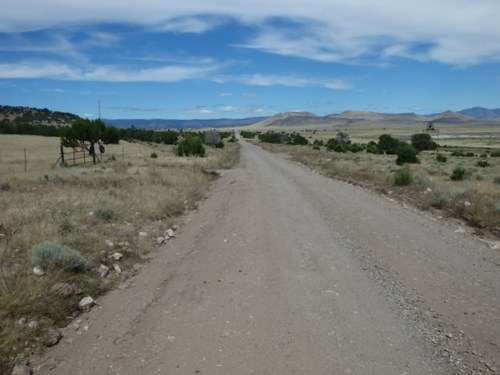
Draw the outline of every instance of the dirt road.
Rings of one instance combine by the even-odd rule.
[[[99,301],[100,306],[80,317],[82,321],[78,330],[68,327],[61,343],[46,354],[36,374],[245,374],[274,375],[371,374],[390,375],[498,373],[500,365],[500,253],[475,237],[455,232],[455,228],[362,188],[326,178],[243,141],[240,168],[225,172],[199,210],[189,215],[179,232],[136,277]]]

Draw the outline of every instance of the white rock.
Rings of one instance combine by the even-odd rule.
[[[165,231],[165,235],[170,238],[173,237],[174,237],[175,234],[173,230],[171,229],[169,229]]]
[[[147,236],[147,232],[139,232],[139,237],[146,237]]]
[[[116,264],[113,264],[114,271],[119,274],[122,272],[120,267],[119,265],[115,263]]]
[[[42,268],[38,266],[35,266],[33,269],[33,273],[37,276],[43,276],[44,274],[44,272]]]
[[[160,245],[164,243],[165,239],[165,238],[160,236],[160,237],[157,238],[157,243]]]
[[[106,245],[108,245],[110,247],[114,247],[114,243],[110,240],[105,240]]]
[[[17,321],[16,322],[17,325],[22,326],[26,323],[26,318],[22,317],[24,318],[21,318]]]
[[[38,322],[34,320],[32,320],[28,323],[28,327],[31,329],[36,329],[38,326]]]
[[[79,302],[79,306],[81,310],[86,311],[96,304],[95,300],[92,297],[88,296],[86,297],[85,297]]]
[[[457,227],[459,228],[455,230],[455,233],[464,233],[466,232],[465,229],[464,229],[460,227]]]
[[[123,254],[118,252],[115,252],[112,256],[111,254],[111,258],[117,261],[121,260],[121,259],[123,256]]]
[[[12,370],[11,375],[30,375],[33,373],[31,369],[27,365],[23,364],[19,365],[16,365]]]
[[[98,270],[100,275],[102,278],[106,277],[109,273],[109,268],[105,265],[101,264]]]
[[[467,201],[465,201],[464,204],[464,206],[471,206],[471,202]]]

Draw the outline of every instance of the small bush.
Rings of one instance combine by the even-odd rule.
[[[500,157],[500,151],[494,151],[496,152],[492,152],[490,155],[490,157]]]
[[[478,167],[485,168],[485,167],[489,167],[491,166],[488,162],[484,160],[481,160],[476,163],[477,168]]]
[[[159,158],[158,157],[157,153],[153,152],[150,154],[150,158],[157,159],[155,158]]]
[[[223,141],[221,141],[214,146],[219,149],[224,148],[224,144]]]
[[[196,155],[201,157],[205,157],[205,148],[203,144],[203,140],[199,137],[191,134],[187,134],[179,143],[178,148],[178,156],[187,156]]]
[[[70,272],[83,272],[86,268],[85,260],[79,252],[67,246],[61,245],[57,243],[47,241],[32,247],[30,256],[32,264],[44,268],[51,267],[51,266],[63,269]]]
[[[399,166],[400,165],[407,163],[417,163],[420,161],[417,157],[417,150],[412,146],[405,144],[403,144],[398,148],[396,152],[398,157],[397,158],[396,162]]]
[[[427,133],[420,133],[412,135],[411,140],[411,145],[419,151],[428,150],[434,150],[437,148],[437,144],[433,141],[431,136]]]
[[[437,154],[436,156],[436,160],[441,163],[446,163],[447,159],[447,157],[442,154]]]
[[[110,220],[114,217],[114,213],[112,209],[104,207],[98,207],[93,210],[95,216],[96,216],[104,220]]]
[[[455,181],[459,181],[463,180],[466,174],[466,169],[461,167],[457,167],[453,169],[452,174],[450,178]]]
[[[496,177],[494,177],[494,183],[499,184],[500,184],[500,177],[498,176]]]
[[[394,174],[394,184],[397,186],[408,186],[412,184],[413,182],[413,176],[411,172],[407,169],[406,168],[398,170]]]

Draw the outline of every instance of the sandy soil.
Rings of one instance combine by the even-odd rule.
[[[249,374],[269,375],[286,374],[372,374],[389,375],[498,373],[500,365],[500,253],[486,243],[465,233],[456,233],[455,228],[387,198],[344,182],[329,179],[242,141],[242,160],[238,168],[224,172],[209,196],[186,220],[174,239],[168,242],[138,275],[98,301],[100,305],[79,318],[80,322],[65,329],[63,340],[38,362],[35,374]]]

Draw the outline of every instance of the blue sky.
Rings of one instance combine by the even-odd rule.
[[[89,117],[97,117],[99,100],[104,118],[164,118],[181,119],[238,118],[269,115],[291,111],[307,111],[322,115],[352,110],[394,113],[409,112],[428,114],[477,106],[500,108],[500,0],[494,0],[220,0],[186,0],[182,2],[167,0],[5,0],[0,15],[0,104],[46,108]]]

